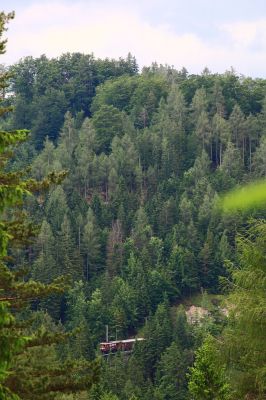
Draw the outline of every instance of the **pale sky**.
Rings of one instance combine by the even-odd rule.
[[[42,0],[0,0],[0,10],[7,12],[15,9],[16,17],[9,25],[7,53],[0,58],[0,63],[10,64],[28,55],[37,57],[44,53],[49,57],[57,57],[66,52],[94,53],[95,57],[106,58],[126,57],[129,51],[135,56],[140,67],[151,64],[154,60],[159,63],[173,65],[178,69],[186,67],[190,73],[200,73],[206,65],[212,72],[224,72],[232,67],[239,73],[250,76],[266,78],[266,0],[114,0]]]

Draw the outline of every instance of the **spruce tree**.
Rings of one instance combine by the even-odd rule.
[[[229,400],[230,398],[229,386],[227,382],[225,370],[225,365],[221,363],[214,338],[208,335],[201,347],[197,350],[194,364],[190,371],[189,383],[188,385],[189,391],[195,400]]]
[[[84,257],[85,269],[84,273],[86,280],[96,276],[99,271],[101,267],[101,245],[102,247],[101,238],[101,233],[96,221],[94,214],[91,208],[88,209],[86,221],[82,237],[82,253]]]
[[[243,235],[237,237],[237,258],[238,268],[231,267],[232,278],[231,287],[231,293],[229,296],[228,303],[230,308],[229,317],[229,324],[223,334],[223,339],[220,350],[226,362],[229,374],[231,387],[235,393],[235,398],[249,398],[264,399],[266,395],[266,375],[265,371],[266,359],[265,333],[266,329],[265,315],[266,303],[266,298],[265,294],[266,286],[266,264],[265,260],[266,224],[264,220],[252,221],[247,232]]]
[[[21,210],[24,198],[34,192],[40,193],[52,184],[60,182],[65,174],[52,173],[41,182],[28,178],[27,173],[23,171],[13,172],[7,172],[5,168],[11,155],[10,148],[27,138],[27,131],[6,131],[0,130],[0,137],[0,396],[2,400],[20,399],[31,400],[54,399],[58,392],[68,392],[81,390],[90,387],[97,375],[97,365],[93,363],[70,362],[66,364],[51,363],[49,346],[65,338],[63,334],[34,327],[32,315],[30,308],[33,300],[46,296],[52,293],[62,293],[66,287],[63,279],[57,279],[48,285],[25,278],[25,272],[17,270],[15,264],[11,271],[9,264],[16,261],[8,256],[11,246],[22,247],[29,243],[29,239],[36,229],[27,221],[26,216]],[[0,16],[0,54],[4,53],[6,41],[2,40],[2,35],[9,20],[13,18],[14,14],[6,14],[2,12]],[[7,87],[8,74],[2,74],[0,78],[1,89]],[[36,359],[37,363],[31,361],[31,353],[36,350],[39,354]],[[11,109],[1,107],[0,116],[2,116]],[[21,312],[26,307],[27,311]]]

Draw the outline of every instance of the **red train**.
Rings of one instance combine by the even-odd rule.
[[[114,353],[118,351],[122,351],[129,352],[133,350],[134,345],[137,341],[141,341],[146,340],[143,338],[136,338],[132,339],[120,340],[105,342],[101,342],[100,345],[100,350],[105,356],[105,354]]]

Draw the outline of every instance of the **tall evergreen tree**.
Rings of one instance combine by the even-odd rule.
[[[265,335],[265,324],[264,311],[266,306],[265,285],[265,276],[266,272],[265,255],[266,225],[264,220],[252,222],[245,236],[239,236],[237,240],[237,260],[240,266],[236,269],[232,269],[232,291],[228,299],[229,303],[233,305],[230,314],[229,324],[224,333],[224,338],[220,350],[225,357],[229,374],[231,386],[234,392],[234,398],[252,398],[263,399],[266,394],[266,381],[265,368],[266,358]]]
[[[205,339],[205,340],[202,346],[197,350],[194,365],[190,370],[190,377],[188,386],[191,394],[196,400],[228,400],[231,398],[228,384],[226,379],[225,366],[220,362],[214,338],[210,336]]]
[[[95,364],[68,364],[68,374],[71,370],[70,375],[66,375],[67,366],[63,364],[59,366],[51,362],[51,353],[46,346],[57,342],[58,336],[46,330],[34,328],[33,320],[30,312],[26,315],[19,314],[20,309],[34,299],[47,295],[53,292],[61,292],[65,289],[62,280],[53,281],[49,286],[32,280],[23,280],[24,273],[15,269],[10,270],[7,264],[7,252],[11,245],[22,246],[28,243],[29,238],[33,233],[32,225],[26,221],[24,215],[19,209],[15,212],[14,207],[22,204],[23,198],[33,191],[39,191],[47,188],[49,184],[60,182],[60,175],[51,174],[50,178],[38,183],[32,179],[28,179],[24,172],[6,172],[4,168],[10,155],[10,146],[26,139],[27,133],[23,131],[15,131],[11,132],[0,131],[0,168],[1,182],[0,189],[1,193],[0,208],[0,306],[0,391],[1,399],[6,400],[23,398],[28,399],[54,399],[58,391],[75,391],[90,386],[95,379],[97,368]],[[13,14],[6,15],[2,12],[0,16],[0,39],[8,21],[13,18]],[[0,77],[1,88],[7,87],[7,75]],[[0,40],[0,52],[5,52],[5,41]],[[30,356],[34,350],[39,354],[33,361]],[[0,114],[4,115],[9,109],[1,108]],[[18,310],[12,317],[11,313],[14,309]]]
[[[82,239],[82,253],[85,259],[85,269],[84,273],[87,280],[92,277],[97,275],[100,271],[102,262],[101,257],[102,244],[101,241],[101,234],[98,226],[93,212],[91,208],[87,211],[86,225],[85,223]]]
[[[82,261],[78,249],[75,244],[73,236],[70,222],[69,218],[65,215],[63,219],[57,240],[57,262],[60,266],[61,274],[68,275],[74,280],[72,281],[83,279],[83,274]]]

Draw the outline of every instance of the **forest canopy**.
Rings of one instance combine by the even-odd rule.
[[[23,399],[106,400],[264,399],[266,387],[265,372],[265,241],[266,109],[266,80],[239,76],[232,70],[218,75],[205,70],[200,74],[190,74],[187,70],[154,64],[139,71],[136,59],[130,54],[124,59],[97,59],[92,55],[71,53],[50,59],[44,55],[38,58],[26,57],[1,73],[2,106],[0,128],[0,145],[14,153],[1,156],[1,263],[0,288],[10,292],[10,286],[2,288],[5,277],[11,280],[15,291],[31,282],[46,296],[28,296],[25,308],[16,310],[1,301],[0,340],[8,332],[20,332],[13,336],[9,354],[0,354],[0,383]],[[104,340],[108,324],[110,340],[143,337],[129,357],[119,353],[108,357],[108,363],[100,353],[98,344]],[[13,245],[8,226],[26,215],[35,232],[26,232],[20,245]],[[191,319],[188,310],[195,300],[204,317]],[[224,203],[225,213],[217,205],[231,189],[233,194]],[[37,346],[21,351],[33,337]],[[6,187],[10,193],[14,180],[17,192],[4,197]],[[68,286],[57,287],[61,278],[68,277]],[[18,147],[13,144],[25,138],[29,129],[30,137]],[[34,182],[45,182],[46,191],[41,190]],[[97,356],[101,357],[99,382],[98,371]],[[1,13],[2,31],[7,18]],[[254,207],[254,195],[258,198],[260,207]],[[34,196],[24,196],[34,187]],[[253,186],[258,179],[262,186]],[[6,390],[6,399],[12,398]]]

